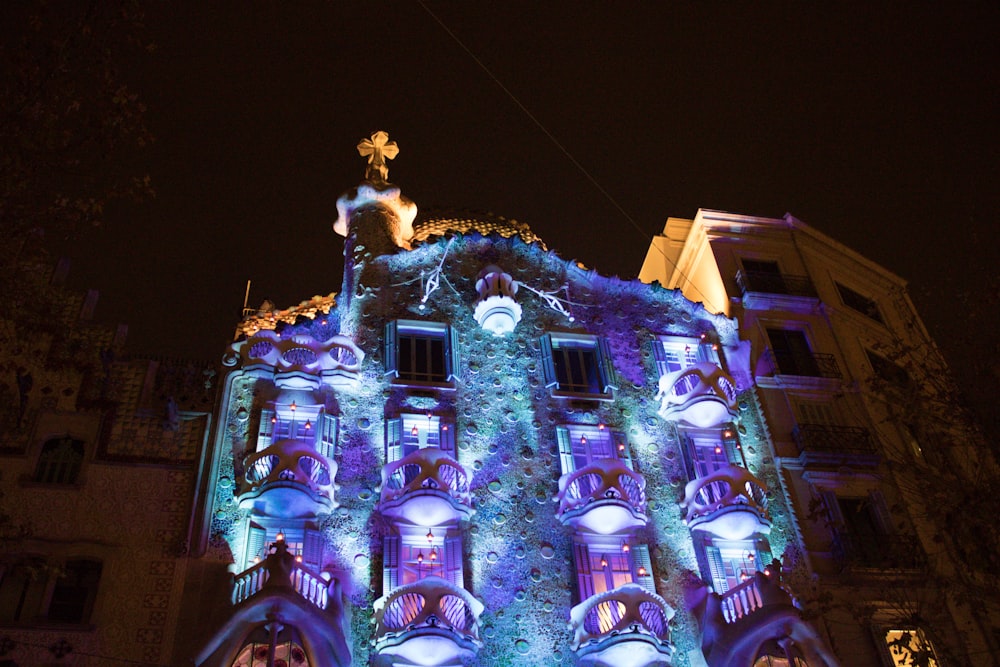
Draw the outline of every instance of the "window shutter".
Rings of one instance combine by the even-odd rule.
[[[256,447],[255,451],[259,452],[271,445],[273,436],[274,426],[272,420],[275,414],[274,410],[265,408],[260,410],[260,420]]]
[[[385,374],[394,377],[398,377],[398,368],[397,364],[398,358],[398,344],[397,325],[396,321],[386,322],[383,342],[384,346],[383,354],[385,369]]]
[[[720,434],[724,449],[727,455],[727,459],[731,464],[746,467],[745,459],[740,448],[738,447],[739,443],[738,431],[735,425],[731,423],[723,427],[723,433],[727,430],[731,431],[731,436],[727,438]]]
[[[324,413],[320,416],[319,439],[319,452],[332,461],[335,457],[335,449],[337,437],[338,423],[337,418],[333,415]]]
[[[457,587],[464,588],[463,571],[463,566],[461,536],[455,536],[453,537],[446,537],[444,542],[445,558],[445,565],[446,571],[445,578]]]
[[[568,474],[575,471],[575,466],[570,438],[569,428],[563,426],[556,426],[556,436],[560,459],[560,465],[563,474]]]
[[[688,480],[695,480],[697,476],[694,465],[696,442],[690,437],[682,432],[678,435],[682,446],[682,457]]]
[[[547,388],[558,388],[558,383],[553,360],[553,354],[552,343],[550,334],[545,334],[539,338],[543,372],[544,376],[545,384]]]
[[[725,574],[725,570],[720,551],[718,547],[712,546],[705,547],[709,569],[709,573],[715,592],[721,595],[728,590],[728,583]]]
[[[883,535],[891,535],[896,532],[896,528],[893,522],[891,513],[884,497],[878,490],[872,490],[869,494],[869,500],[873,519],[881,531]]]
[[[615,454],[630,470],[634,468],[629,444],[624,432],[613,430],[611,434],[612,443],[615,450]]]
[[[590,565],[590,559],[588,545],[580,543],[574,543],[574,550],[575,564],[578,580],[578,587],[581,602],[594,595],[594,591],[592,575]]]
[[[609,393],[613,390],[618,390],[618,383],[617,374],[614,369],[609,345],[606,339],[602,337],[597,337],[597,353],[599,369],[603,387],[602,388],[603,393]]]
[[[457,460],[457,454],[454,430],[454,424],[444,423],[439,424],[439,448],[449,454]]]
[[[266,532],[264,528],[251,524],[249,525],[247,535],[247,544],[245,558],[245,567],[248,568],[252,566],[255,557],[259,557],[263,560],[266,537]]]
[[[638,544],[631,547],[629,552],[633,571],[633,581],[641,586],[650,593],[656,594],[648,545],[642,544]],[[639,575],[639,569],[644,567],[645,575]]]
[[[658,376],[661,377],[668,372],[667,360],[663,341],[655,337],[650,343],[650,347],[655,364]]]
[[[384,538],[383,559],[383,596],[387,595],[399,585],[399,568],[398,564],[399,556],[399,547],[400,537],[392,535],[388,535]]]
[[[323,547],[323,539],[322,534],[316,531],[308,529],[304,531],[303,546],[303,562],[308,566],[315,569],[319,569],[322,565]]]
[[[391,463],[402,458],[402,420],[399,418],[386,419],[386,443],[385,447],[386,463]]]
[[[447,358],[448,366],[446,380],[450,382],[455,382],[459,379],[461,368],[461,360],[459,352],[459,338],[457,330],[453,327],[449,326],[447,335],[448,335],[447,341],[448,345]]]

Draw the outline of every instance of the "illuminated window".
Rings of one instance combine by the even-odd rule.
[[[454,431],[454,424],[442,420],[440,416],[431,414],[403,413],[398,418],[386,419],[386,462],[390,463],[401,459],[417,450],[430,447],[439,448],[453,457],[456,457]]]
[[[457,535],[449,535],[446,528],[430,528],[407,526],[402,534],[386,536],[384,540],[383,563],[383,594],[387,594],[399,586],[414,583],[432,576],[443,578],[457,587],[463,587],[463,571],[461,538]]]
[[[596,336],[576,334],[548,334],[541,337],[540,341],[544,373],[547,386],[551,388],[555,396],[610,398],[616,382],[611,362],[611,356],[606,340]]]
[[[271,552],[271,547],[277,540],[278,533],[281,533],[288,550],[293,556],[302,556],[302,562],[307,566],[317,570],[322,564],[323,546],[323,538],[321,533],[310,528],[304,528],[300,526],[276,526],[264,527],[252,522],[248,528],[245,555],[245,568],[250,568],[258,562],[264,560]]]
[[[877,303],[873,300],[835,281],[835,285],[842,301],[846,306],[859,313],[873,320],[885,324]]]
[[[440,385],[453,382],[458,372],[458,348],[456,332],[448,325],[431,322],[399,320],[387,323],[385,334],[385,355],[386,373],[393,376],[395,382],[405,384]]]
[[[809,667],[808,663],[804,660],[791,642],[772,639],[764,643],[759,652],[757,657],[753,663],[752,667]]]
[[[62,569],[61,576],[56,580],[46,615],[47,621],[61,623],[83,624],[89,621],[92,612],[102,570],[102,563],[91,560],[70,560]]]
[[[574,547],[575,566],[578,579],[578,588],[581,601],[593,596],[629,583],[637,583],[651,593],[655,592],[648,546],[644,544],[632,544],[625,538],[618,537],[613,539],[596,537],[585,542],[575,542]]]
[[[884,639],[892,667],[904,667],[914,665],[920,665],[924,667],[937,667],[939,663],[934,648],[921,629],[917,628],[896,629],[898,628],[885,630]]]
[[[701,362],[709,362],[718,365],[719,359],[717,351],[713,349],[711,344],[705,343],[696,338],[673,336],[664,336],[653,340],[652,347],[659,377],[682,370]]]
[[[84,442],[68,437],[51,439],[44,443],[36,465],[34,481],[38,483],[60,485],[72,485],[77,483],[84,458]]]
[[[266,667],[270,664],[283,667],[310,667],[310,662],[294,629],[282,628],[274,645],[274,660],[272,664],[268,662],[271,651],[271,646],[264,632],[259,632],[254,635],[257,641],[248,641],[239,652],[231,667]]]
[[[623,432],[600,426],[571,424],[556,427],[556,434],[560,455],[560,465],[563,474],[569,474],[585,467],[597,459],[620,459],[627,467],[632,468],[630,448]]]
[[[762,571],[770,557],[765,555],[755,542],[751,540],[730,541],[708,536],[703,546],[704,561],[701,565],[703,572],[712,583],[714,591],[720,594],[733,588],[752,578],[755,572]]]

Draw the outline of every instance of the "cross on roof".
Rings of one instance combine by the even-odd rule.
[[[398,144],[388,141],[388,133],[384,131],[377,131],[371,135],[370,139],[362,139],[357,146],[357,150],[362,157],[368,156],[365,178],[374,183],[387,183],[388,168],[386,164],[387,159],[394,159],[399,152]]]

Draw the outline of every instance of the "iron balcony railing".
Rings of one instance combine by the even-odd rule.
[[[860,427],[855,427],[808,423],[800,423],[792,432],[793,438],[798,447],[799,453],[846,454],[873,456],[877,454],[873,439],[868,429]]]
[[[842,378],[842,374],[833,354],[809,352],[777,352],[772,349],[768,352],[778,373],[784,375],[838,379]]]
[[[739,271],[736,276],[737,283],[744,297],[751,292],[775,294],[813,298],[817,297],[816,291],[810,279],[805,276],[800,276],[765,272],[745,271]]]
[[[833,557],[846,569],[864,569],[922,571],[927,568],[927,558],[922,546],[917,538],[911,535],[883,535],[859,537],[843,532],[839,532],[834,535],[833,546]]]

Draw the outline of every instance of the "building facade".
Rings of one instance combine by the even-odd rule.
[[[929,342],[898,278],[791,218],[773,220],[703,211],[693,220],[670,219],[651,247],[639,281],[605,277],[549,250],[525,224],[495,216],[420,212],[388,178],[386,161],[397,153],[382,132],[357,147],[369,159],[364,181],[338,199],[334,231],[346,238],[342,290],[283,309],[268,303],[244,314],[217,379],[193,367],[92,357],[90,366],[67,379],[98,403],[60,398],[43,406],[37,388],[23,393],[31,427],[6,440],[3,486],[11,527],[36,516],[49,517],[5,559],[0,591],[0,665],[178,665],[204,667],[302,667],[375,666],[802,667],[993,664],[990,602],[949,596],[945,582],[983,583],[951,545],[940,546],[922,473],[946,464],[966,475],[990,462],[932,446],[935,432],[902,414],[917,376],[898,354],[901,331],[914,350]],[[39,581],[30,572],[46,561],[57,564]],[[959,442],[969,435],[948,423]]]

